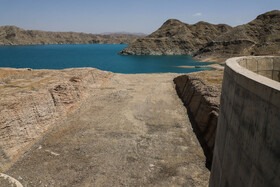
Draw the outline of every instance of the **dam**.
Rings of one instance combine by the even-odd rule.
[[[110,186],[114,184],[143,185],[213,186],[279,186],[279,127],[280,85],[279,81],[280,57],[243,57],[228,59],[224,71],[208,71],[183,75],[177,74],[149,74],[129,75],[106,72],[91,68],[60,70],[48,70],[2,69],[3,90],[2,95],[9,98],[2,106],[18,106],[2,109],[1,133],[7,135],[1,137],[4,143],[0,146],[2,151],[1,170],[3,179],[9,178],[13,183],[25,186],[52,185],[74,185],[81,186],[93,184],[99,186]],[[210,172],[205,167],[205,159]],[[29,77],[30,82],[23,81]],[[176,85],[177,95],[174,89]]]
[[[280,139],[279,135],[280,131],[280,82],[280,57],[240,57],[228,59],[225,66],[221,98],[220,109],[217,127],[214,152],[209,187],[235,186],[247,186],[251,187],[262,186],[280,186]]]

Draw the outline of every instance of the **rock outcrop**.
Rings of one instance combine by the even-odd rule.
[[[191,25],[183,23],[177,20],[172,19],[167,21],[156,31],[150,35],[137,40],[124,49],[118,54],[125,55],[192,55],[196,60],[203,61],[223,62],[228,58],[236,56],[253,55],[280,55],[280,11],[276,10],[261,15],[247,24],[238,26],[233,28],[225,24],[215,25],[204,22],[199,22],[195,24]]]
[[[204,153],[207,159],[206,164],[208,168],[211,168],[216,132],[217,122],[218,118],[220,101],[222,82],[223,71],[206,71],[200,72],[192,73],[180,76],[174,79],[176,85],[176,89],[179,96],[187,108],[188,110],[188,114],[190,118],[195,132],[197,136],[204,151]]]
[[[88,34],[84,33],[66,32],[50,32],[34,30],[25,30],[21,28],[14,26],[2,26],[0,29],[0,45],[30,45],[53,44],[127,44],[132,42],[139,38],[143,37],[143,35],[122,33],[110,34]]]
[[[206,22],[199,22],[195,24],[191,25],[187,24],[175,19],[170,19],[163,24],[159,29],[150,35],[136,41],[123,50],[118,54],[127,55],[191,55],[202,47],[209,42],[213,41],[213,39],[231,29],[231,27],[227,25],[222,24],[218,25],[211,24]]]
[[[0,170],[2,170],[20,156],[39,138],[49,130],[57,123],[62,120],[78,108],[83,101],[98,87],[113,74],[109,72],[105,72],[91,68],[70,69],[62,70],[38,70],[18,69],[2,68],[0,71],[0,132]]]

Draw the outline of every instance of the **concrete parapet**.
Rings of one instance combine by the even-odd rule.
[[[214,154],[212,165],[210,183],[210,187],[234,186],[243,187],[248,187],[280,186],[280,91],[279,74],[280,57],[240,57],[227,60],[224,72],[220,109],[216,135]]]
[[[280,82],[280,58],[278,57],[271,57],[269,56],[265,57],[261,56],[259,57],[252,57],[240,58],[238,62],[240,66],[245,67],[245,68],[258,74],[274,80]]]

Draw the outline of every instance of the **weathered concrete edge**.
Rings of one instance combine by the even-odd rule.
[[[255,58],[260,58],[258,59],[265,58],[275,58],[275,56],[262,56],[252,57],[248,57],[242,56],[244,57],[237,57],[231,58],[226,61],[226,65],[231,68],[231,70],[248,78],[263,85],[265,85],[276,90],[280,91],[280,83],[268,78],[257,74],[249,70],[244,67],[240,66],[238,62],[242,59]]]
[[[279,156],[279,151],[277,142],[279,129],[279,112],[280,102],[279,98],[280,90],[280,83],[255,73],[239,65],[239,62],[244,59],[279,58],[274,56],[260,56],[258,57],[239,57],[228,59],[226,65],[223,83],[221,102],[221,106],[219,116],[213,161],[210,182],[210,187],[227,186],[254,186],[258,183],[258,186],[279,186],[280,182],[276,172],[279,165]],[[233,108],[240,106],[247,106],[247,108],[238,110]],[[260,118],[257,114],[263,114]],[[263,110],[269,112],[262,113]]]

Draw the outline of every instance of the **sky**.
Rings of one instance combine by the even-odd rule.
[[[90,33],[121,32],[142,33],[149,34],[157,29],[167,20],[171,18],[179,20],[186,23],[193,24],[199,21],[205,21],[215,24],[224,23],[233,26],[244,24],[254,19],[260,14],[273,10],[280,9],[280,0],[0,0],[0,26],[7,25],[14,25],[25,29],[29,29],[51,31],[70,31]]]

